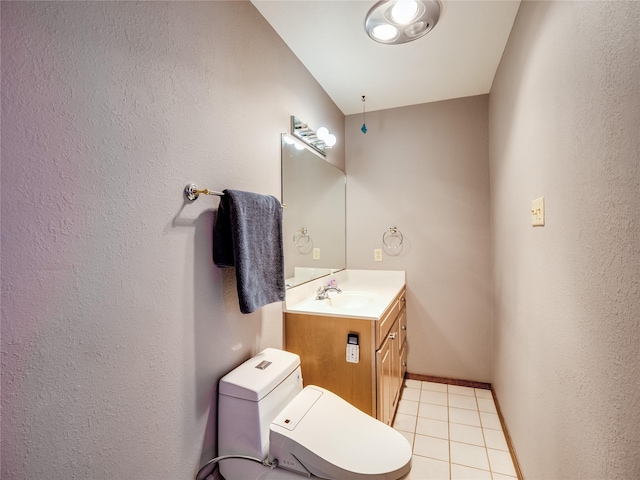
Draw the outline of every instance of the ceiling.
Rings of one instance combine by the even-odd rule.
[[[363,110],[362,96],[366,95],[366,111],[372,111],[488,93],[519,7],[521,0],[441,0],[441,17],[431,32],[416,41],[400,45],[384,45],[371,40],[364,31],[365,15],[377,0],[251,0],[255,6],[310,72],[345,115],[359,113]]]

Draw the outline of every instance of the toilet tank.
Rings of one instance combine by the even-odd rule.
[[[254,357],[248,360],[226,375],[219,381],[218,400],[218,452],[219,456],[235,454],[247,455],[264,460],[268,455],[269,443],[269,426],[278,414],[302,389],[302,378],[299,356],[282,350],[267,348]]]

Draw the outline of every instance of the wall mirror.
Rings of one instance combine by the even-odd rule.
[[[289,134],[282,134],[281,158],[282,162],[282,202],[285,206],[283,213],[283,231],[286,285],[289,288],[346,268],[346,178],[345,173]]]

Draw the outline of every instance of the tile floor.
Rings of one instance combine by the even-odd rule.
[[[393,427],[405,435],[413,447],[413,465],[410,480],[515,480],[517,476],[501,426],[491,392],[487,390],[406,379]]]

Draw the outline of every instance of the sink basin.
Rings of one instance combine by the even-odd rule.
[[[316,300],[318,288],[328,284],[325,278],[318,279],[287,290],[284,311],[294,314],[307,314],[325,316],[379,320],[393,300],[405,285],[405,271],[373,271],[345,270],[335,274],[335,279],[342,292],[328,291],[329,298],[321,300]]]
[[[357,309],[367,307],[375,300],[377,296],[373,294],[365,292],[344,292],[344,291],[325,299],[316,301],[324,303],[326,307],[343,309]]]
[[[387,300],[382,296],[372,293],[360,291],[343,291],[340,293],[331,293],[329,298],[321,300],[317,300],[315,296],[293,306],[287,310],[290,311],[328,315],[333,315],[363,318],[377,318],[386,306]]]

